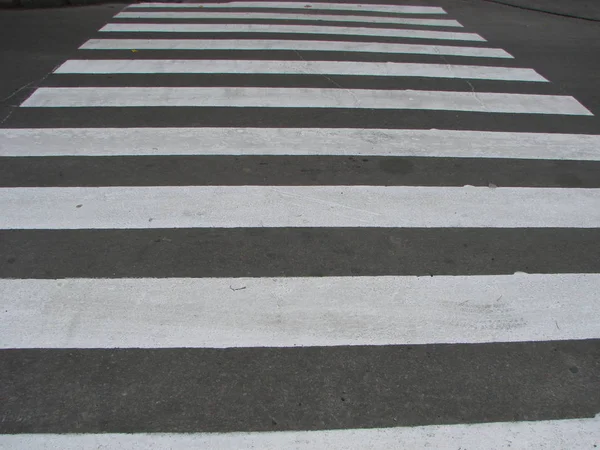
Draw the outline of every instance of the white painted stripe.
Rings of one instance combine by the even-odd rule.
[[[174,187],[138,187],[0,188],[0,229],[63,229],[188,228],[297,227],[482,227],[488,228],[555,227],[588,228],[600,227],[600,189],[451,187],[373,186],[180,186]]]
[[[322,155],[399,156],[473,158],[499,158],[600,161],[600,135],[516,133],[448,130],[343,129],[311,128],[194,128],[86,128],[0,129],[0,157],[61,156],[226,155]]]
[[[600,301],[600,274],[518,274],[489,276],[430,276],[258,278],[195,278],[73,279],[48,280],[34,279],[0,279],[0,296],[3,300],[3,326],[0,330],[0,347],[5,348],[64,348],[275,347],[365,345],[386,345],[539,341],[600,338]]]
[[[454,27],[463,27],[457,20],[437,19],[424,19],[418,18],[396,17],[334,15],[330,14],[286,14],[282,12],[275,13],[253,12],[245,12],[241,13],[231,12],[213,12],[209,11],[195,12],[168,11],[162,12],[156,12],[127,11],[119,13],[114,17],[117,19],[220,19],[235,20],[240,19],[245,20],[254,19],[283,20],[320,21],[378,23],[391,24],[405,24],[427,26]]]
[[[159,32],[182,33],[247,33],[314,34],[364,36],[393,37],[416,39],[428,39],[470,41],[486,41],[480,35],[473,33],[408,29],[371,28],[356,27],[326,26],[258,24],[204,24],[172,23],[112,23],[106,25],[98,31],[103,32]]]
[[[91,39],[82,45],[79,49],[92,50],[262,50],[284,50],[317,51],[385,53],[410,54],[428,54],[450,56],[482,57],[497,58],[514,58],[502,49],[479,47],[440,46],[411,44],[375,43],[360,42],[328,41],[272,40],[254,40],[168,39]]]
[[[380,90],[354,89],[282,88],[247,88],[227,87],[223,88],[167,87],[123,87],[111,88],[88,87],[84,88],[38,88],[20,107],[206,107],[254,107],[277,108],[328,108],[418,110],[470,111],[475,112],[574,115],[593,115],[571,96],[565,96],[444,91]]]
[[[300,2],[273,2],[261,1],[257,2],[247,1],[238,1],[236,2],[212,3],[143,3],[129,5],[128,8],[237,8],[255,8],[294,9],[359,11],[364,12],[380,12],[410,14],[445,14],[445,11],[439,7],[391,5],[365,4],[313,2],[306,3]]]
[[[478,79],[513,81],[546,82],[547,80],[532,69],[469,65],[406,63],[384,63],[325,61],[238,60],[170,60],[166,59],[154,60],[119,60],[68,60],[54,72],[60,74],[194,74],[205,73],[216,74],[220,73],[241,74],[288,74],[325,75],[385,76]]]
[[[531,421],[475,424],[437,425],[411,427],[306,431],[287,431],[267,432],[147,434],[30,434],[4,435],[0,437],[0,443],[8,449],[67,450],[95,450],[100,449],[129,450],[168,449],[176,450],[203,449],[233,450],[246,449],[277,450],[285,449],[296,450],[326,449],[331,450],[400,449],[423,450],[429,449],[444,450],[469,449],[518,450],[533,450],[594,449],[600,439],[600,414],[595,418],[546,421]]]

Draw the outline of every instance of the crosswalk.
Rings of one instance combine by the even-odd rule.
[[[227,3],[135,3],[118,13],[24,101],[0,130],[0,267],[2,391],[0,448],[548,448],[594,448],[600,441],[600,392],[598,388],[600,345],[600,144],[592,110],[485,38],[485,30],[469,30],[438,5],[413,5],[234,1]]]

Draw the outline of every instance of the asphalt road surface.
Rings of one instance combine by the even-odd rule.
[[[1,448],[289,448],[594,449],[600,442],[600,356],[600,25],[588,3],[547,2],[548,13],[481,0],[412,0],[410,4],[253,2],[211,3],[147,3],[1,12],[0,135],[0,442]],[[540,2],[509,1],[518,5],[540,8]]]

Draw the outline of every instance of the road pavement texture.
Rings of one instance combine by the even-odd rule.
[[[600,173],[599,24],[482,1],[431,0],[407,4],[262,2],[133,4],[119,12],[110,5],[51,11],[42,16],[10,12],[16,37],[26,34],[28,40],[1,44],[14,65],[5,73],[0,137],[0,291],[3,319],[0,331],[0,448],[479,448],[592,449],[600,446]],[[48,27],[46,43],[30,30],[17,31],[19,20],[27,24],[64,23],[64,30]],[[64,17],[81,18],[71,27]]]

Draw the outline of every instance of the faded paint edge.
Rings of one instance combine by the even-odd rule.
[[[170,434],[164,433],[146,434],[39,434],[5,435],[0,437],[0,444],[9,448],[35,448],[41,450],[61,449],[68,450],[116,449],[128,450],[168,448],[185,450],[193,448],[243,449],[258,448],[265,450],[325,448],[335,450],[377,448],[396,448],[454,450],[458,448],[480,448],[483,441],[489,449],[528,450],[534,448],[540,450],[563,450],[567,448],[594,448],[600,440],[600,414],[594,418],[525,422],[417,426],[413,427],[313,431],[292,431],[237,433],[214,433]]]

